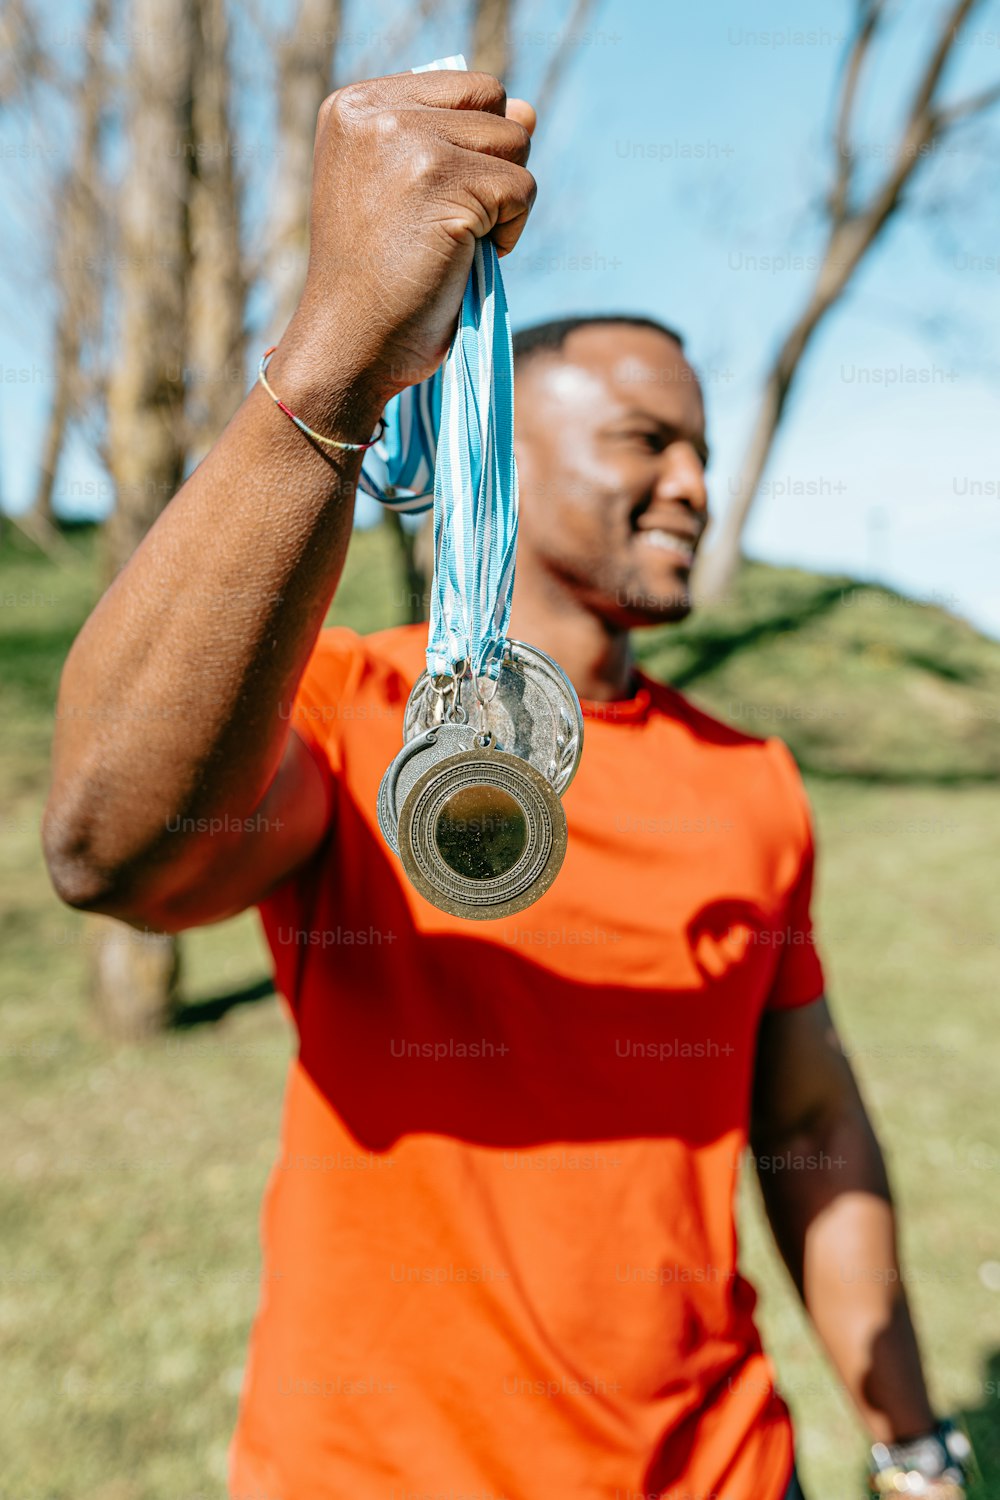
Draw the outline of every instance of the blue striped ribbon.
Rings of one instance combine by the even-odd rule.
[[[474,672],[494,679],[499,672],[510,614],[518,525],[518,486],[513,450],[513,395],[511,333],[497,253],[491,241],[478,239],[456,333],[443,370],[442,408],[435,473],[434,527],[435,565],[431,597],[427,665],[432,676],[450,672],[456,662],[467,661]]]
[[[365,454],[360,488],[390,508],[416,514],[434,506],[435,571],[431,592],[427,666],[433,676],[449,675],[463,661],[478,675],[493,678],[499,673],[509,620],[518,527],[518,484],[513,452],[513,378],[510,322],[497,251],[490,240],[479,239],[454,338],[442,367],[428,380],[397,394],[385,409],[386,430],[381,441]],[[467,68],[459,55],[412,71]]]
[[[360,489],[388,509],[402,513],[419,514],[430,510],[434,501],[435,456],[441,409],[442,372],[440,368],[427,380],[404,390],[389,401],[384,412],[385,429],[379,441],[365,452],[359,482]]]

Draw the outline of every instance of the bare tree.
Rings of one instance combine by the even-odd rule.
[[[131,45],[124,112],[128,152],[119,210],[121,230],[120,333],[108,390],[108,460],[116,492],[116,505],[106,527],[106,568],[112,577],[125,563],[183,479],[186,458],[185,365],[191,261],[188,212],[192,172],[194,76],[199,24],[196,0],[132,0]],[[131,930],[107,918],[94,918],[93,989],[99,1016],[109,1033],[124,1040],[161,1028],[176,1004],[180,952],[174,938],[151,934],[138,941]]]
[[[101,151],[101,135],[108,89],[106,49],[110,15],[110,0],[92,0],[86,31],[86,58],[75,108],[74,144],[69,168],[54,184],[53,209],[59,220],[58,232],[53,234],[54,252],[53,278],[56,294],[53,371],[53,397],[46,424],[31,511],[33,529],[45,534],[54,524],[53,494],[57,470],[71,422],[88,404],[88,383],[82,365],[85,352],[92,349],[99,332],[103,301],[102,247],[106,208]]]
[[[232,111],[228,27],[224,0],[197,0],[197,33],[193,75],[190,194],[188,211],[190,266],[187,313],[187,448],[190,461],[199,461],[239,406],[245,386],[245,322],[247,287],[243,260],[240,222],[242,182],[230,126]]]
[[[308,255],[309,217],[314,136],[319,108],[330,91],[341,20],[341,0],[300,0],[293,19],[278,46],[277,66],[278,116],[277,164],[269,213],[271,232],[268,278],[274,302],[273,323],[276,339],[283,332],[297,305],[304,284]]]
[[[832,142],[835,156],[834,179],[825,206],[827,236],[816,278],[805,305],[780,343],[764,381],[762,395],[733,499],[722,521],[716,543],[700,564],[696,580],[699,598],[717,599],[729,590],[739,565],[743,533],[804,355],[818,327],[841,298],[858,269],[905,201],[905,191],[936,143],[959,124],[984,113],[1000,99],[1000,82],[949,105],[939,98],[946,65],[965,24],[982,0],[956,0],[947,7],[918,77],[906,117],[884,175],[867,192],[860,191],[856,167],[859,154],[855,139],[861,79],[883,26],[888,0],[858,0],[855,28],[842,73]]]
[[[473,8],[471,54],[471,68],[486,71],[503,80],[508,76],[510,55],[509,32],[511,13],[510,0],[476,0]]]
[[[594,0],[574,0],[574,7],[556,46],[550,56],[542,79],[533,101],[540,120],[545,120],[562,81],[563,76],[573,53],[573,48],[579,44],[582,34],[594,5]]]
[[[188,220],[192,148],[193,73],[197,28],[196,0],[132,0],[132,44],[125,115],[129,151],[118,212],[121,234],[120,333],[108,391],[108,456],[117,499],[105,533],[111,576],[124,564],[183,479],[185,464],[185,368],[190,250]]]
[[[0,106],[5,108],[31,94],[37,85],[51,80],[54,72],[50,55],[43,46],[38,18],[28,0],[10,0],[0,13]]]

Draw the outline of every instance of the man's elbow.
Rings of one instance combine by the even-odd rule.
[[[54,810],[50,802],[44,814],[41,833],[43,854],[51,883],[59,899],[69,907],[82,911],[98,911],[109,899],[114,900],[117,883],[112,873],[101,869],[93,858],[87,838],[74,828],[71,821]]]
[[[43,816],[41,832],[43,854],[52,885],[60,901],[75,910],[110,915],[125,920],[141,919],[140,898],[135,879],[123,868],[98,856],[89,820],[65,810],[51,796]]]
[[[177,934],[209,920],[217,921],[244,910],[248,902],[236,899],[220,907],[217,889],[196,850],[188,849],[184,855],[171,860],[155,858],[153,852],[122,862],[99,855],[84,819],[65,815],[51,799],[42,821],[42,847],[50,880],[59,900],[76,911],[112,917],[145,932]]]

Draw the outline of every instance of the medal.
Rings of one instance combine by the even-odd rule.
[[[398,829],[399,853],[411,884],[439,909],[471,919],[492,919],[518,912],[534,902],[552,884],[562,864],[567,842],[566,820],[560,801],[549,782],[527,760],[497,749],[491,733],[477,734],[473,748],[443,757],[426,767],[413,783],[400,808]]]
[[[402,747],[382,777],[377,800],[378,825],[415,889],[440,910],[474,920],[500,918],[528,907],[546,891],[559,872],[567,846],[567,824],[560,799],[579,767],[584,725],[577,695],[562,669],[539,648],[507,639],[517,537],[518,491],[513,452],[513,383],[510,327],[497,253],[491,242],[482,238],[477,244],[455,334],[445,362],[429,381],[401,393],[386,409],[382,451],[386,474],[372,472],[370,493],[398,508],[419,508],[433,474],[435,556],[426,669],[417,680],[406,704]],[[465,67],[460,57],[433,66]]]
[[[577,767],[582,739],[582,717],[575,691],[555,663],[533,648],[510,642],[514,651],[536,655],[547,663],[542,681],[553,675],[560,687],[556,703],[538,684],[526,692],[524,677],[510,664],[508,690],[501,698],[504,670],[499,675],[497,691],[485,704],[475,693],[475,678],[454,676],[443,690],[424,672],[409,696],[408,712],[411,731],[421,713],[431,721],[429,728],[418,723],[385,773],[378,792],[378,819],[384,838],[400,858],[411,884],[439,909],[474,920],[502,918],[530,906],[551,884],[561,867],[567,843],[566,819],[558,796]],[[510,724],[509,745],[533,746],[543,765],[522,750],[504,748],[490,723]],[[566,721],[568,738],[560,751],[559,718]],[[462,695],[474,698],[473,724]]]
[[[497,678],[482,699],[471,672],[460,678],[433,679],[426,671],[416,680],[405,708],[403,732],[406,741],[453,716],[475,723],[492,734],[498,748],[525,759],[540,772],[561,797],[571,782],[581,759],[583,739],[583,719],[577,694],[560,666],[539,648],[508,639]]]
[[[377,811],[380,828],[386,841],[395,853],[399,854],[398,839],[399,810],[410,788],[419,775],[435,762],[461,751],[471,750],[475,742],[475,732],[471,727],[456,723],[448,723],[423,733],[407,742],[383,775],[378,794]]]

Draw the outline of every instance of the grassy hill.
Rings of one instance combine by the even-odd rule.
[[[634,643],[644,667],[751,733],[778,734],[788,742],[807,775],[899,783],[968,784],[992,780],[1000,763],[1000,645],[942,609],[865,582],[754,563],[743,568],[732,600],[681,624],[637,633]],[[98,533],[88,527],[70,535],[64,564],[55,566],[12,531],[2,554],[0,619],[7,650],[3,684],[27,717],[51,710],[57,668],[96,593]],[[354,535],[346,572],[329,618],[367,632],[402,620],[393,541],[384,527]]]
[[[944,610],[869,584],[758,564],[748,565],[740,575],[734,601],[719,609],[694,615],[680,627],[642,634],[636,641],[646,668],[752,732],[780,734],[791,745],[803,769],[816,775],[894,782],[962,783],[990,780],[1000,762],[1000,646]]]
[[[112,1050],[93,1025],[87,1003],[88,919],[60,908],[50,893],[37,842],[59,666],[98,589],[95,534],[71,533],[59,563],[41,557],[9,530],[0,550],[0,944],[0,1081],[7,1109],[0,1153],[0,1349],[7,1398],[0,1414],[0,1492],[26,1500],[180,1500],[223,1495],[225,1458],[257,1287],[256,1226],[261,1192],[274,1151],[291,1036],[267,983],[267,957],[253,915],[184,937],[185,1012],[177,1029],[141,1048]],[[818,926],[837,1016],[885,1145],[902,1214],[910,1292],[937,1402],[965,1413],[985,1471],[974,1500],[1000,1495],[1000,1230],[995,1213],[1000,1156],[996,1095],[996,979],[1000,942],[994,871],[1000,812],[993,782],[1000,759],[1000,646],[943,612],[845,579],[750,565],[729,605],[638,640],[644,664],[741,728],[784,736],[804,767],[819,826]],[[744,1266],[761,1292],[760,1321],[796,1419],[806,1488],[814,1496],[857,1496],[865,1441],[815,1345],[770,1245],[752,1181],[740,1203]],[[399,597],[390,536],[383,529],[356,535],[333,616],[366,631],[392,622]]]

